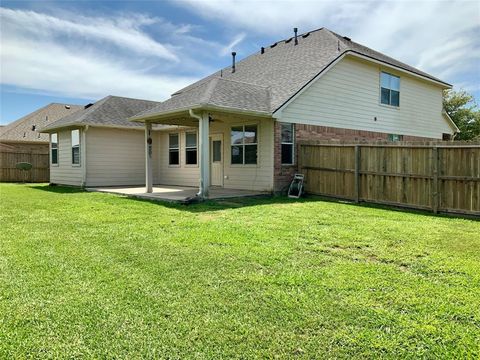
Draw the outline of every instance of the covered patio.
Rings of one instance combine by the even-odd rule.
[[[273,190],[273,121],[269,108],[269,93],[267,88],[229,81],[220,77],[215,77],[197,86],[182,90],[158,106],[130,118],[131,121],[143,123],[145,127],[145,162],[146,166],[145,189],[138,188],[139,193],[150,197],[187,198],[194,197],[199,200],[229,197],[245,196],[269,193]],[[191,128],[195,130],[197,141],[193,146],[196,152],[195,168],[187,165],[180,167],[177,154],[176,161],[165,165],[158,174],[154,172],[156,138],[152,128],[156,124],[174,126],[185,129]],[[181,188],[182,194],[175,190],[155,190],[154,180],[168,173],[172,175],[167,179],[159,179],[163,183],[174,183],[182,180],[182,176],[197,177],[196,188]],[[234,99],[251,99],[252,103],[237,105]],[[174,151],[180,151],[179,138],[175,136]],[[233,103],[229,102],[226,94],[232,95]],[[181,185],[196,185],[190,181]],[[235,143],[230,141],[231,137],[235,138]],[[165,153],[170,149],[163,147]],[[236,152],[231,155],[232,147]]]
[[[184,203],[193,202],[197,197],[198,187],[167,186],[163,185],[154,185],[152,188],[152,192],[145,192],[145,186],[113,187],[94,187],[86,188],[86,191],[111,193],[125,196],[150,200]],[[210,187],[208,199],[225,199],[243,197],[263,196],[271,194],[267,192],[245,190],[229,189],[217,187]]]

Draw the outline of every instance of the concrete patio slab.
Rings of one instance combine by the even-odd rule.
[[[87,191],[91,191],[111,193],[132,197],[145,199],[171,202],[188,203],[193,199],[198,191],[198,187],[166,186],[168,185],[154,185],[152,193],[145,193],[145,186],[134,186],[112,187],[92,187],[86,188]],[[209,199],[221,199],[271,195],[267,192],[233,189],[229,189],[217,187],[211,187],[209,190]]]

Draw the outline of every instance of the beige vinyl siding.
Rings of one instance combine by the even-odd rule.
[[[273,119],[244,120],[240,118],[233,118],[229,119],[221,119],[222,121],[216,121],[211,124],[210,133],[222,133],[224,142],[224,187],[227,188],[263,191],[272,191],[273,187],[273,154],[274,124]],[[257,124],[258,128],[258,132],[257,165],[243,165],[231,164],[231,141],[230,137],[231,127],[246,124]]]
[[[80,129],[80,142],[81,152],[80,165],[72,165],[71,133],[71,130],[63,130],[57,132],[58,136],[58,165],[50,165],[50,183],[65,185],[80,186],[82,185],[82,168],[84,165],[84,160],[82,156],[83,152],[82,134]]]
[[[241,118],[214,116],[214,120],[210,125],[210,134],[223,134],[223,159],[224,187],[227,188],[251,190],[266,191],[271,191],[273,188],[273,142],[274,134],[273,119],[268,119],[246,120]],[[180,131],[171,131],[180,133],[180,166],[168,166],[168,145],[169,137],[168,132],[161,132],[159,136],[159,156],[157,176],[159,184],[169,185],[192,186],[199,186],[199,169],[198,165],[185,165],[185,129]],[[231,155],[230,132],[232,126],[244,124],[258,124],[258,152],[257,165],[231,165]]]
[[[156,174],[157,182],[153,179],[155,183],[167,185],[190,186],[199,186],[199,169],[198,165],[185,165],[185,130],[181,131],[161,132],[156,136],[160,143],[155,152],[158,159],[153,163],[158,165],[158,169],[156,172],[154,166],[154,178]],[[180,165],[169,165],[169,133],[179,133],[179,148]],[[191,129],[187,131],[193,131]]]
[[[145,133],[143,129],[122,129],[91,127],[86,131],[87,153],[87,186],[109,186],[132,185],[145,185]],[[154,131],[153,137],[157,136]],[[153,150],[153,155],[157,152]]]
[[[442,138],[442,133],[452,133],[452,129],[445,120],[442,114],[442,88],[431,83],[373,63],[347,56],[321,77],[282,110],[279,120],[281,121],[378,132],[434,138]],[[381,70],[400,77],[400,104],[399,108],[380,104],[380,74]]]

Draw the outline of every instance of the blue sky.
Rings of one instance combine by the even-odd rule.
[[[1,27],[1,99],[0,123],[5,124],[51,102],[82,104],[95,101],[107,95],[117,95],[163,101],[176,90],[230,63],[232,50],[236,51],[240,59],[275,41],[291,36],[293,26],[303,32],[325,26],[360,43],[380,51],[416,67],[470,92],[480,99],[480,1],[272,1],[194,0],[172,1],[4,1],[0,7]]]

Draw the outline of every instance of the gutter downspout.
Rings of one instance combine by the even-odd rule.
[[[81,160],[82,168],[82,188],[86,187],[87,173],[87,158],[86,137],[86,133],[89,129],[89,125],[85,125],[85,126],[82,132],[81,148],[83,149],[82,152],[81,156],[82,156]]]
[[[203,190],[204,188],[203,184],[203,180],[201,176],[200,177],[200,184],[199,191],[196,195],[196,197],[203,198],[204,196]],[[192,109],[189,109],[189,115],[199,121],[199,126],[202,119],[202,117],[201,116],[194,113]]]

